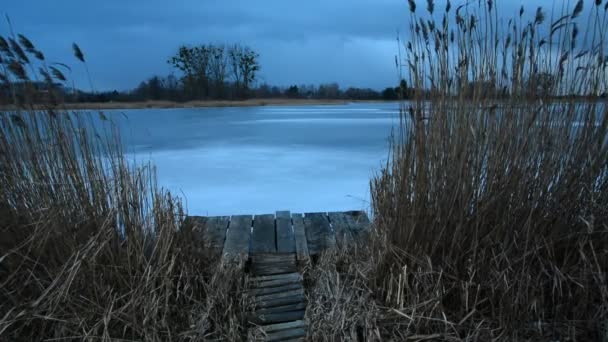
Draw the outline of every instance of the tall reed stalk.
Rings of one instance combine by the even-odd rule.
[[[391,158],[384,169],[371,181],[374,214],[379,229],[387,235],[392,249],[376,280],[386,305],[394,309],[388,314],[398,322],[390,332],[399,338],[415,335],[446,340],[600,339],[605,334],[608,313],[608,105],[598,99],[607,92],[608,59],[606,32],[608,4],[599,1],[578,2],[561,15],[552,12],[550,21],[543,7],[536,8],[529,20],[524,7],[509,21],[494,1],[475,1],[438,8],[432,0],[426,1],[426,12],[412,0],[409,1],[411,38],[404,46],[406,54],[402,72],[408,77],[412,98],[403,103],[400,130],[395,132]]]
[[[65,65],[47,63],[43,55],[26,36],[0,38],[0,80],[3,92],[13,105],[0,110],[0,340],[15,341],[66,340],[148,340],[235,339],[242,335],[238,294],[240,284],[235,276],[212,259],[195,232],[182,224],[183,214],[180,200],[157,186],[153,166],[137,167],[126,162],[116,129],[102,113],[70,112],[62,108],[59,88],[67,81],[61,70]],[[75,48],[77,58],[84,62],[81,51]]]

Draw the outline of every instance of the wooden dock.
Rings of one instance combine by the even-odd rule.
[[[305,319],[306,301],[303,279],[299,266],[308,264],[317,255],[324,251],[365,236],[369,232],[370,222],[367,215],[362,211],[292,214],[288,211],[277,211],[276,214],[209,217],[189,216],[186,220],[188,225],[200,236],[210,250],[217,254],[224,263],[232,263],[243,268],[248,284],[247,298],[251,314],[247,317],[251,326],[249,335],[249,339],[265,341],[294,341],[303,340],[306,336],[306,323]]]

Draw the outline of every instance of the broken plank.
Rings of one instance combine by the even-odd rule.
[[[289,211],[276,211],[276,233],[277,253],[295,253],[296,251],[294,235],[292,228],[291,215]]]
[[[253,227],[251,249],[252,253],[276,253],[275,227],[274,216],[272,213],[267,215],[256,215],[253,222]]]
[[[335,237],[330,227],[326,213],[306,213],[304,217],[304,222],[306,229],[306,234],[309,252],[309,254],[313,255],[321,253],[323,250],[335,247]]]
[[[226,234],[226,239],[224,245],[223,254],[224,258],[233,261],[237,259],[244,260],[248,259],[249,252],[250,232],[252,221],[252,216],[249,215],[232,216],[228,230]]]
[[[301,214],[292,214],[293,227],[294,233],[294,237],[296,248],[296,257],[298,262],[305,263],[309,263],[309,252],[307,242],[305,224],[304,226],[303,218]]]

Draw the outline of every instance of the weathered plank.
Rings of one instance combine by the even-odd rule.
[[[255,265],[252,267],[252,271],[257,274],[264,275],[278,275],[297,271],[296,266],[290,265],[270,265],[266,266],[262,265]]]
[[[369,219],[367,215],[364,211],[350,211],[348,212],[343,212],[346,218],[350,227],[351,231],[360,232],[369,230],[371,224]]]
[[[249,316],[249,322],[256,324],[265,324],[287,322],[303,319],[305,314],[305,310],[297,310],[285,312],[264,314],[258,315],[254,314]]]
[[[254,298],[253,301],[255,303],[274,300],[276,299],[283,298],[300,295],[304,295],[304,290],[302,286],[301,288],[282,292],[264,295],[259,295]]]
[[[274,214],[269,214],[267,215],[256,215],[253,222],[253,228],[251,248],[251,253],[275,253],[276,251],[275,229],[274,218]]]
[[[292,283],[294,284],[289,284],[277,287],[269,287],[255,288],[251,289],[247,292],[249,296],[264,295],[283,292],[286,291],[294,290],[298,289],[302,287],[302,285],[298,283]]]
[[[287,330],[280,331],[268,334],[266,337],[266,341],[272,342],[277,341],[283,341],[286,339],[291,339],[295,338],[304,337],[306,336],[306,332],[305,328],[301,327],[299,328],[294,328]]]
[[[255,253],[257,254],[252,253],[251,256],[252,263],[258,263],[281,262],[291,262],[295,264],[296,259],[294,254],[283,254]]]
[[[212,249],[217,249],[222,250],[224,244],[227,228],[229,224],[230,218],[229,216],[208,217],[196,216],[190,216],[185,219],[184,224],[190,228],[194,233],[195,238],[203,243],[205,247]]]
[[[335,247],[335,237],[330,227],[326,213],[306,213],[304,217],[304,224],[306,228],[306,234],[309,252],[309,254],[314,255],[319,253],[326,249],[330,249]]]
[[[228,230],[226,234],[226,239],[224,244],[223,255],[224,259],[231,261],[238,259],[245,260],[248,258],[249,253],[250,233],[252,221],[252,216],[249,215],[232,216]]]
[[[297,268],[295,257],[295,254],[254,254],[250,256],[252,261],[251,266],[251,272],[257,275],[274,275],[278,274],[296,272]]]
[[[370,227],[371,223],[366,213],[362,211],[352,211],[348,212],[345,212],[344,215],[348,223],[352,237],[359,240],[367,238],[370,231]]]
[[[306,309],[306,302],[300,302],[298,303],[285,305],[281,306],[277,306],[269,308],[263,308],[256,310],[255,311],[256,314],[260,315],[265,314],[269,314],[294,311],[302,310]]]
[[[285,285],[297,283],[301,283],[302,279],[301,275],[297,274],[299,276],[294,276],[287,278],[265,281],[253,281],[251,284],[257,288],[266,288],[283,286]]]
[[[292,296],[278,298],[268,299],[260,301],[255,302],[255,308],[267,308],[292,304],[300,303],[305,301],[305,296],[302,294],[290,295]]]
[[[277,253],[295,253],[296,251],[294,235],[292,228],[291,215],[289,211],[276,211],[276,233]]]
[[[262,276],[256,275],[255,277],[249,278],[249,281],[253,283],[258,282],[262,282],[275,280],[286,279],[296,278],[301,280],[302,279],[302,275],[296,272],[294,272],[289,274],[273,275],[260,275]]]
[[[301,320],[291,321],[293,322],[274,324],[260,327],[261,330],[266,333],[278,332],[279,331],[291,329],[296,328],[301,328],[306,326],[305,322]]]
[[[340,245],[346,244],[352,240],[352,234],[351,229],[349,224],[349,220],[343,212],[329,212],[328,215],[331,224],[333,228],[336,239],[336,242]]]
[[[303,263],[308,263],[310,259],[306,235],[306,231],[302,215],[300,214],[292,214],[293,227],[297,261]]]

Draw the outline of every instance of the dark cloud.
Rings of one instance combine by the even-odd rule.
[[[53,59],[74,64],[70,46],[73,41],[78,42],[86,53],[96,89],[129,89],[151,74],[167,74],[172,72],[166,60],[180,44],[215,43],[243,43],[251,46],[261,54],[262,79],[268,83],[281,85],[338,81],[343,86],[367,86],[379,88],[397,83],[393,59],[398,47],[395,40],[398,30],[405,31],[408,17],[407,1],[401,0],[315,0],[301,1],[267,0],[262,1],[210,0],[180,0],[171,2],[158,0],[55,1],[39,0],[20,0],[7,3],[3,9],[10,16],[17,31],[25,33]],[[85,79],[75,67],[74,78],[80,83]],[[509,1],[505,11],[514,12],[518,6]],[[442,8],[445,1],[437,1],[437,9]],[[426,6],[419,0],[421,10]]]

